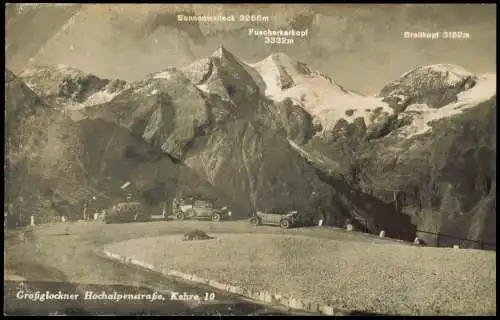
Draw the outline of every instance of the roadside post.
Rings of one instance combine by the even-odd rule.
[[[167,201],[164,201],[163,205],[162,214],[163,218],[166,218],[167,205]]]
[[[83,220],[87,220],[87,214],[88,206],[88,202],[86,201],[83,206],[82,215],[83,215],[82,219],[83,217]]]
[[[21,223],[22,220],[23,222],[22,216],[23,200],[24,200],[22,196],[21,195],[18,199],[19,201],[18,216],[18,220],[16,224],[16,225],[20,225]]]

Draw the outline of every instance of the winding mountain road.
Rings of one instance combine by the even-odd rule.
[[[12,281],[5,275],[4,314],[27,315],[42,315],[52,313],[80,315],[86,314],[99,315],[217,315],[258,314],[292,314],[283,309],[273,308],[202,285],[187,283],[132,266],[104,259],[93,251],[106,243],[140,237],[146,235],[159,235],[175,233],[182,233],[184,229],[189,230],[190,222],[172,225],[171,222],[154,222],[139,224],[114,225],[86,222],[71,223],[39,226],[26,230],[7,231],[5,239],[5,269],[22,277],[26,281]],[[85,293],[90,291],[94,293],[119,294],[161,294],[166,299],[161,301],[131,301],[85,300]],[[71,301],[31,301],[27,299],[19,299],[19,295],[27,293],[44,294],[47,290],[51,293],[66,293],[79,294],[79,299]],[[204,296],[213,292],[216,299],[209,302],[201,302],[172,300],[172,292],[183,294]],[[198,224],[205,222],[192,222]]]
[[[208,221],[191,221],[161,221],[141,223],[115,224],[106,224],[95,222],[76,222],[42,225],[22,230],[7,230],[4,241],[5,247],[4,273],[5,277],[4,314],[19,314],[40,315],[57,312],[67,314],[86,314],[101,315],[105,314],[124,315],[152,314],[157,315],[187,315],[288,314],[309,314],[288,310],[284,307],[267,305],[199,284],[189,283],[134,266],[120,263],[103,258],[97,254],[96,250],[107,244],[136,238],[161,236],[171,234],[181,234],[198,228],[209,233],[257,233],[298,234],[345,241],[354,241],[390,243],[396,240],[385,238],[380,238],[353,232],[345,232],[337,229],[312,227],[285,230],[275,227],[263,226],[255,227],[250,225],[245,221],[227,221],[216,223]],[[132,301],[84,300],[85,292],[95,293],[146,294],[162,294],[166,300],[145,301]],[[52,293],[79,293],[79,300],[43,302],[21,299],[17,296],[19,292],[45,293],[48,289]],[[214,292],[215,300],[202,302],[171,300],[172,292],[203,296]]]

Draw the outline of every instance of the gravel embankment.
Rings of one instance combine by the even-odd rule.
[[[254,290],[276,291],[283,295],[329,304],[341,310],[358,310],[372,312],[412,315],[496,315],[496,252],[442,248],[426,248],[395,244],[378,244],[317,239],[311,237],[264,234],[217,234],[215,239],[199,241],[181,241],[182,235],[130,240],[105,246],[107,250],[146,262],[162,268],[176,270]]]

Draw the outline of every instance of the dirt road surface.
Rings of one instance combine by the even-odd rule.
[[[28,292],[47,291],[78,292],[81,300],[70,302],[52,301],[51,303],[18,299],[20,281],[5,281],[4,309],[6,314],[44,314],[57,312],[77,314],[110,314],[129,315],[146,314],[169,315],[181,314],[185,315],[200,314],[211,315],[262,314],[291,314],[291,311],[278,307],[271,307],[204,286],[185,282],[131,266],[107,260],[97,255],[94,251],[106,244],[131,239],[184,233],[196,229],[200,229],[209,233],[295,233],[317,237],[340,239],[347,241],[392,242],[392,239],[382,239],[325,228],[305,228],[285,230],[276,227],[262,226],[257,227],[249,225],[246,221],[160,221],[140,223],[116,224],[107,224],[81,221],[37,226],[28,229],[5,232],[5,248],[6,252],[4,269],[14,273],[13,277],[23,278]],[[86,291],[113,293],[115,291],[122,293],[162,293],[167,297],[165,301],[141,301],[137,302],[121,301],[83,300]],[[171,292],[203,295],[214,292],[216,297],[214,301],[200,303],[181,301],[173,301],[168,298]]]
[[[59,314],[126,315],[188,315],[291,314],[285,310],[267,306],[200,285],[183,282],[132,266],[122,264],[99,257],[94,250],[108,243],[147,236],[182,233],[195,228],[229,230],[227,229],[246,230],[246,224],[239,222],[229,222],[230,225],[215,225],[211,222],[186,221],[182,222],[166,221],[168,222],[155,222],[108,225],[95,222],[76,222],[37,226],[30,229],[5,232],[5,269],[24,281],[5,280],[4,314],[29,315]],[[163,294],[165,301],[132,301],[84,300],[84,294],[88,292],[112,294],[116,292],[123,294]],[[41,294],[47,291],[51,293],[79,293],[79,299],[74,301],[33,301],[18,298],[18,293],[37,293]],[[189,301],[171,300],[172,292],[203,296],[207,293],[215,293],[214,301],[200,303]]]

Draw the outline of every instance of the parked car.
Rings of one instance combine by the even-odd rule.
[[[216,209],[211,201],[199,200],[184,202],[186,201],[174,201],[174,206],[173,210],[177,220],[192,219],[200,219],[198,218],[206,219],[210,219],[213,221],[219,221],[227,218],[231,216],[232,212],[226,207]]]
[[[289,228],[300,225],[300,216],[298,211],[286,212],[281,213],[277,212],[265,213],[261,211],[257,211],[249,220],[250,224],[255,225],[277,225],[284,229]]]
[[[104,217],[105,223],[118,223],[137,222],[141,222],[150,221],[151,216],[146,207],[139,202],[122,202],[115,205],[109,210],[108,209]]]

